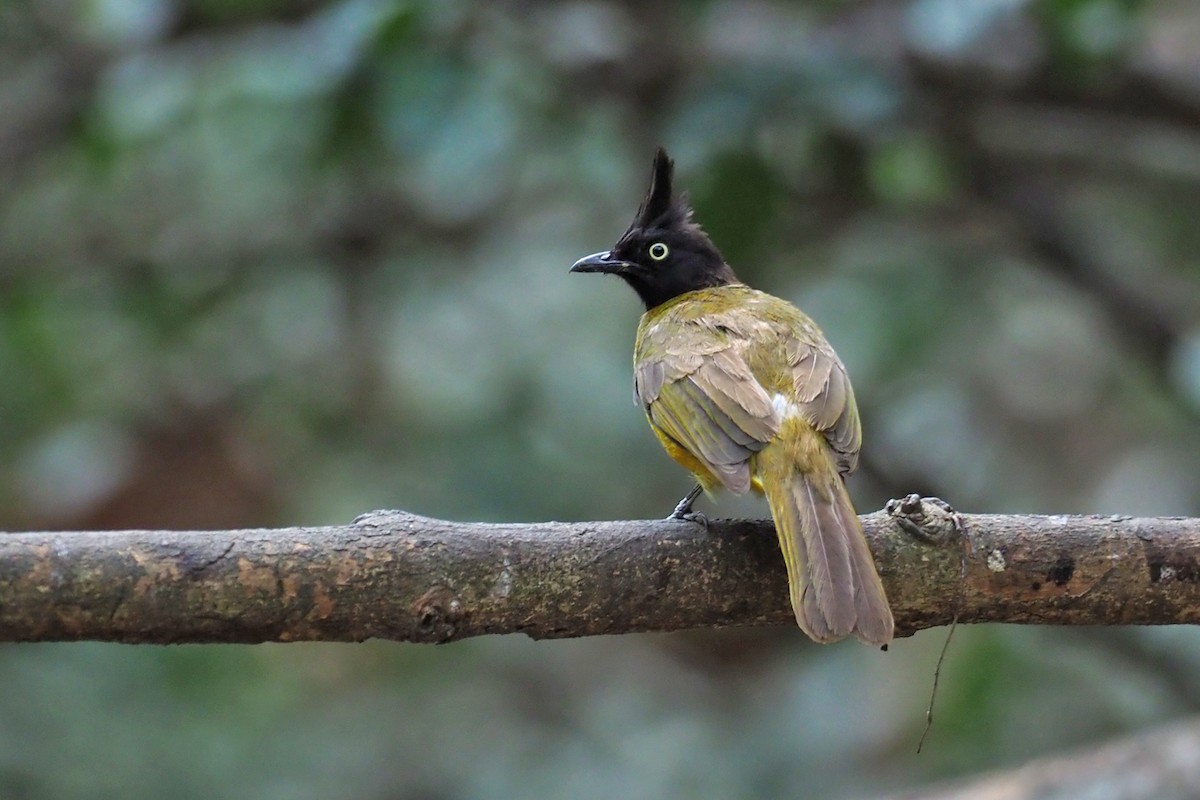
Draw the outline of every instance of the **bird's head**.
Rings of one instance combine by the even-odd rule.
[[[673,162],[660,147],[655,156],[649,190],[633,222],[612,249],[584,257],[571,266],[571,271],[617,274],[635,290],[649,310],[681,294],[698,289],[736,283],[737,278],[707,235],[692,219],[693,212],[684,195],[672,196]]]

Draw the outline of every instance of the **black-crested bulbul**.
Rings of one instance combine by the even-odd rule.
[[[649,190],[632,224],[611,250],[580,258],[570,271],[616,274],[632,287],[647,307],[638,327],[634,358],[635,396],[668,455],[695,475],[699,485],[680,502],[671,516],[687,518],[701,489],[711,493],[723,488],[740,495],[752,490],[766,494],[789,575],[791,605],[800,628],[817,642],[831,642],[852,634],[870,644],[883,645],[892,639],[894,618],[843,479],[855,468],[861,443],[860,419],[845,368],[816,325],[792,304],[742,284],[704,231],[694,221],[686,197],[672,195],[673,163],[660,147],[656,155]]]

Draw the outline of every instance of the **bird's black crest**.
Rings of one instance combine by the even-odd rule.
[[[692,210],[685,196],[673,197],[673,183],[674,163],[667,154],[664,148],[659,147],[656,152],[653,164],[650,185],[645,198],[630,228],[630,232],[639,229],[678,227],[690,223],[692,215]]]

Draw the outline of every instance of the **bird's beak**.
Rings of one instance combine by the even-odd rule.
[[[611,251],[604,251],[589,255],[576,261],[571,268],[569,272],[580,273],[615,273],[631,266],[629,263],[614,256]]]

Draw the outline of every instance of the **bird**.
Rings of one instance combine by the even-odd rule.
[[[649,188],[632,223],[611,249],[586,256],[573,263],[569,272],[616,275],[632,288],[645,306],[635,337],[634,396],[667,454],[695,477],[697,484],[667,517],[708,524],[692,507],[701,492],[764,493],[771,512],[788,575],[790,602],[798,626],[814,641],[827,644],[852,635],[865,643],[886,647],[893,635],[894,619],[883,586],[844,481],[857,465],[862,439],[859,413],[846,369],[818,326],[793,304],[742,283],[698,222],[685,193],[673,194],[674,163],[660,146],[654,156]]]

